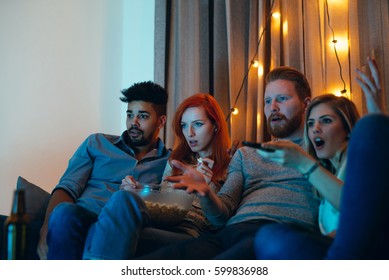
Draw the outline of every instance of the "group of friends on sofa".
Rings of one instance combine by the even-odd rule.
[[[52,259],[388,259],[389,207],[385,201],[389,191],[389,171],[386,163],[389,156],[389,119],[381,105],[382,95],[380,76],[375,60],[367,58],[370,76],[357,69],[357,81],[363,92],[369,114],[361,118],[354,103],[346,97],[338,97],[332,94],[322,94],[312,98],[311,88],[305,76],[296,69],[284,66],[275,68],[266,76],[264,96],[264,110],[267,128],[273,139],[255,148],[231,143],[224,113],[211,94],[198,93],[185,99],[177,108],[172,123],[175,139],[173,150],[167,149],[158,134],[166,125],[167,90],[152,82],[139,82],[122,91],[121,100],[127,103],[127,129],[119,136],[97,133],[89,136],[74,153],[64,174],[51,194],[43,222],[30,226],[31,258]],[[169,226],[159,227],[153,223],[144,202],[134,191],[140,184],[169,182],[170,186],[194,194],[195,198],[192,207],[182,222]],[[156,242],[151,250],[140,250],[145,228],[156,228],[152,233],[155,240],[171,237],[169,242]]]

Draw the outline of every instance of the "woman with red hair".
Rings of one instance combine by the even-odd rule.
[[[202,173],[206,181],[214,192],[218,192],[226,177],[226,173],[230,160],[230,156],[228,150],[231,144],[224,115],[219,105],[213,96],[202,93],[198,93],[187,98],[177,108],[172,124],[175,135],[175,140],[174,147],[169,160],[178,160],[189,165],[196,165],[197,170]],[[187,234],[193,237],[198,237],[200,233],[214,229],[206,219],[201,209],[198,197],[195,196],[192,207],[183,221],[179,224],[170,230]],[[178,175],[178,170],[171,168],[170,164],[167,164],[163,178],[170,175]]]
[[[188,165],[195,165],[198,171],[202,173],[206,181],[212,190],[217,193],[225,180],[227,172],[227,168],[231,159],[229,151],[231,144],[224,113],[213,96],[203,93],[197,93],[187,98],[179,105],[173,118],[172,127],[175,134],[175,138],[174,147],[164,172],[163,179],[167,176],[172,175],[178,175],[178,170],[172,168],[169,162],[174,159],[182,162]],[[183,221],[176,225],[161,229],[152,225],[144,230],[139,241],[137,253],[138,256],[180,239],[196,238],[202,233],[211,231],[215,229],[207,220],[202,210],[199,202],[199,198],[195,196],[194,201],[191,208]],[[130,190],[138,186],[131,176],[126,176],[120,188]],[[147,230],[148,234],[144,234]]]
[[[204,174],[208,183],[211,181],[217,185],[225,178],[226,170],[230,160],[230,156],[227,152],[231,143],[226,122],[225,117],[220,107],[215,98],[208,94],[198,93],[184,100],[177,109],[172,124],[175,135],[175,140],[174,147],[169,160],[175,159],[191,165],[196,164],[201,157],[200,163],[198,170]]]

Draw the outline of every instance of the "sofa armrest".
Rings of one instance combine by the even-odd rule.
[[[25,191],[26,207],[26,213],[28,214],[30,221],[41,221],[43,222],[50,197],[49,193],[38,186],[30,182],[23,178],[24,177],[19,176],[17,182],[16,189]]]

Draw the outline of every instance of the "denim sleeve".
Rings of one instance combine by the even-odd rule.
[[[84,190],[90,177],[91,173],[93,169],[94,159],[88,152],[88,147],[90,143],[90,136],[81,144],[72,157],[69,161],[68,166],[64,174],[61,178],[58,184],[53,191],[59,188],[63,189],[69,193],[75,201],[78,199]]]

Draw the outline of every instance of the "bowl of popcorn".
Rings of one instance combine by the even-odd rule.
[[[188,212],[192,205],[194,197],[193,194],[188,194],[185,190],[175,189],[164,183],[162,184],[141,184],[141,187],[134,190],[142,199],[144,201],[150,215],[152,222],[157,225],[165,226],[177,224],[182,221]]]

